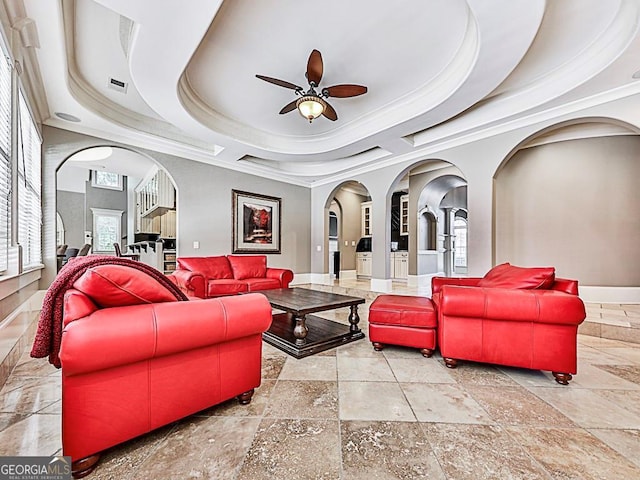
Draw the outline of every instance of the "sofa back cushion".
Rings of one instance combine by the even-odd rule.
[[[86,270],[78,280],[74,283],[73,287],[86,295],[98,306],[102,308],[152,303],[177,301],[175,295],[151,276],[137,269],[122,265],[100,265]]]
[[[179,268],[200,273],[207,279],[233,279],[234,275],[228,260],[226,256],[209,256],[207,257],[181,257],[177,259],[177,261]]]
[[[73,288],[67,290],[64,295],[63,320],[63,326],[65,326],[69,323],[80,318],[86,317],[98,309],[95,303],[85,294]]]
[[[478,287],[499,288],[524,289],[548,289],[553,285],[555,278],[555,267],[519,267],[504,263],[492,268],[477,284]]]
[[[266,256],[262,255],[239,256],[231,255],[227,257],[233,271],[233,275],[236,280],[240,280],[250,278],[266,278],[267,262]]]

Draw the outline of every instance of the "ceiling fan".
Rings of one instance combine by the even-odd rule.
[[[283,107],[279,113],[285,114],[297,108],[301,115],[311,122],[322,114],[332,122],[338,119],[335,109],[324,99],[331,97],[338,98],[344,98],[358,96],[367,93],[367,87],[353,84],[341,84],[322,88],[319,94],[316,90],[319,86],[323,73],[323,63],[321,53],[314,48],[309,57],[305,75],[309,84],[309,89],[305,92],[303,88],[290,82],[257,74],[257,78],[276,85],[294,90],[300,97]]]

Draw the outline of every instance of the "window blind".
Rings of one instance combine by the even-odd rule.
[[[4,56],[4,52],[0,49],[0,171],[0,273],[6,271],[8,266],[8,249],[10,242],[11,208],[11,152],[10,150],[11,140],[11,67],[10,60]]]
[[[22,92],[20,92],[18,114],[19,123],[18,148],[18,206],[20,214],[18,221],[18,240],[22,248],[22,267],[27,268],[42,263],[41,243],[41,141],[35,124],[33,120]]]

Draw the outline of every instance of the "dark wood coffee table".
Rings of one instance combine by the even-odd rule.
[[[364,338],[364,333],[359,329],[358,324],[360,319],[357,310],[357,305],[365,303],[366,299],[297,287],[293,288],[265,290],[258,292],[266,295],[272,307],[285,312],[274,314],[272,324],[269,330],[263,333],[264,341],[297,358],[301,358]],[[343,324],[310,314],[350,306],[349,325]]]

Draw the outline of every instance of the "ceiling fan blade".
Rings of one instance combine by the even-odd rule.
[[[368,90],[366,86],[357,85],[349,84],[343,84],[339,85],[336,85],[322,89],[323,93],[330,97],[342,98],[358,96],[367,93]]]
[[[323,62],[321,54],[318,50],[314,49],[311,53],[308,60],[307,69],[306,75],[309,82],[313,82],[317,87],[321,80],[323,73]]]
[[[332,106],[325,101],[326,107],[323,112],[323,115],[328,119],[332,121],[336,121],[338,117],[336,112]]]
[[[280,114],[285,114],[290,112],[296,109],[296,107],[297,99],[284,106],[279,113]]]
[[[257,74],[256,73],[256,77],[262,80],[282,87],[287,88],[294,90],[303,90],[302,87],[296,85],[286,81],[270,77]]]

